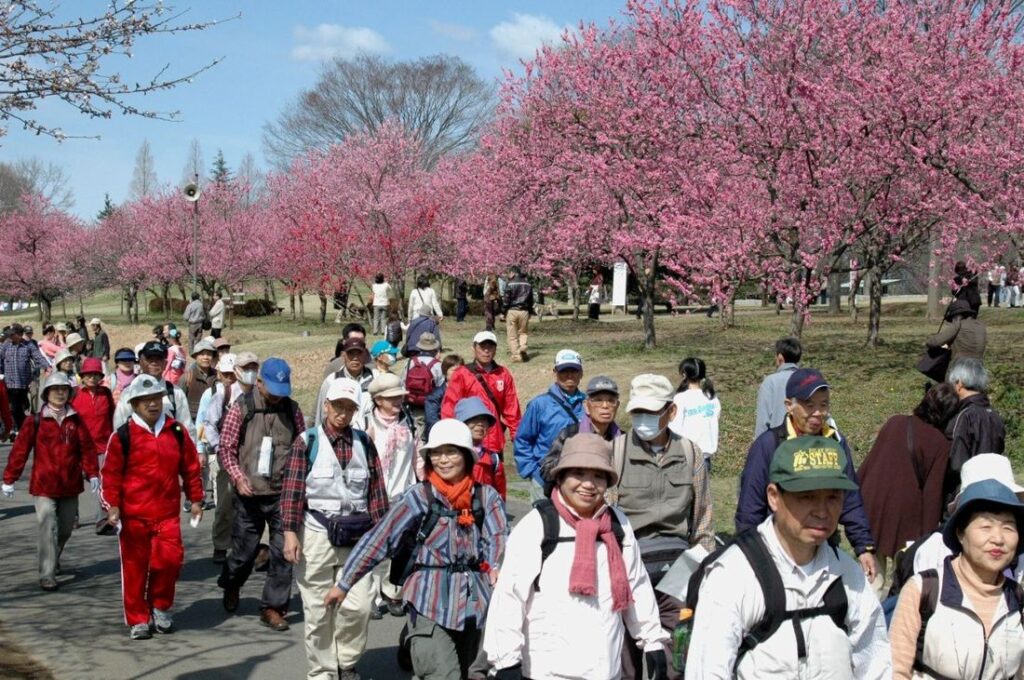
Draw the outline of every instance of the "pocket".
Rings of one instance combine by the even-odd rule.
[[[680,461],[664,469],[664,474],[669,484],[673,487],[677,488],[691,486],[693,482],[692,471],[687,465]]]
[[[650,464],[639,464],[627,465],[628,469],[621,483],[624,488],[645,489],[653,487],[660,472],[656,467]]]
[[[350,492],[358,498],[362,498],[366,493],[368,481],[368,474],[366,470],[358,469],[350,469],[345,471],[346,479],[346,485]]]

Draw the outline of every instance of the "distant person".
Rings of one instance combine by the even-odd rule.
[[[977,320],[977,311],[972,310],[968,301],[959,299],[953,301],[946,311],[943,324],[939,331],[927,339],[925,345],[930,348],[948,347],[950,351],[950,368],[961,358],[971,357],[983,361],[987,344],[987,332],[985,326]]]
[[[990,376],[980,360],[972,358],[965,358],[957,361],[949,371],[948,382],[954,386],[959,400],[956,412],[948,422],[945,432],[950,441],[948,474],[945,486],[945,495],[948,500],[956,493],[960,485],[960,469],[967,460],[980,453],[1005,453],[1005,427],[1002,417],[993,409],[987,393]]]
[[[597,272],[591,280],[588,290],[588,318],[592,320],[599,320],[600,314],[600,309],[603,292],[603,276]]]
[[[529,319],[534,310],[534,292],[532,286],[518,267],[513,267],[511,280],[506,284],[502,302],[510,360],[514,362],[527,361],[529,357],[528,352],[528,333]]]
[[[40,367],[49,368],[52,363],[42,353],[38,346],[24,339],[24,327],[17,322],[10,326],[8,340],[0,346],[0,371],[7,388],[14,425],[14,431],[17,432],[29,409],[28,390],[33,371],[33,362]]]
[[[444,318],[437,295],[430,285],[429,277],[420,274],[416,281],[416,286],[410,293],[408,304],[408,316],[410,323],[418,316],[422,315],[424,310],[427,310],[427,314],[433,316],[438,323]]]
[[[963,300],[967,302],[976,317],[980,309],[981,305],[981,299],[978,284],[978,279],[977,274],[969,269],[964,261],[957,261],[954,268],[954,278],[951,288],[951,292],[955,300]]]
[[[363,396],[360,404],[360,408],[352,422],[352,426],[360,430],[365,429],[365,420],[367,415],[372,407],[372,401],[368,395],[369,385],[376,376],[374,369],[370,367],[371,357],[364,340],[356,336],[351,336],[342,343],[342,351],[341,358],[344,362],[341,368],[323,379],[316,402],[322,404],[333,380],[340,378],[347,378],[356,382],[361,386]],[[323,409],[317,409],[315,424],[319,425],[323,416]]]
[[[334,353],[334,357],[326,366],[323,373],[323,378],[327,378],[331,374],[335,373],[343,368],[345,364],[344,349],[344,342],[350,338],[357,338],[362,340],[366,344],[367,333],[365,328],[362,324],[355,322],[351,322],[343,325],[340,338],[337,340]]]
[[[371,288],[372,328],[373,335],[382,335],[385,333],[387,318],[390,306],[391,286],[385,279],[384,274],[378,273]]]
[[[86,355],[101,359],[105,370],[110,359],[111,353],[111,349],[109,337],[107,333],[102,327],[100,318],[93,318],[89,323],[93,333],[93,337],[90,350]]]
[[[450,354],[444,357],[441,362],[441,368],[445,379],[443,383],[437,385],[424,402],[424,421],[421,439],[426,442],[430,430],[441,418],[442,405],[448,384],[451,380],[455,368],[463,366],[465,362],[460,355]]]
[[[688,357],[681,362],[678,369],[681,377],[681,381],[673,401],[676,407],[676,414],[669,426],[675,433],[695,443],[703,455],[706,468],[710,474],[712,457],[716,454],[718,447],[721,404],[716,395],[713,383],[708,379],[706,365],[703,360],[695,357]]]
[[[456,280],[455,287],[456,309],[456,319],[457,323],[464,323],[468,310],[468,284],[466,280],[460,277]]]
[[[216,339],[221,337],[224,326],[227,308],[223,299],[223,291],[217,290],[214,295],[214,301],[209,311],[209,320],[211,327],[211,335]]]
[[[415,318],[408,324],[405,343],[401,351],[402,356],[409,358],[416,356],[419,352],[417,346],[421,337],[426,334],[433,336],[441,348],[442,340],[439,324],[431,314],[428,307],[422,307]]]
[[[206,315],[202,301],[198,292],[193,292],[191,296],[191,300],[183,312],[183,318],[188,325],[189,333],[189,344],[191,350],[201,338],[202,323],[206,319]]]
[[[115,403],[119,401],[122,394],[134,379],[137,374],[137,359],[134,351],[128,347],[123,347],[116,350],[114,354],[115,369],[110,376],[110,387],[112,391]]]
[[[487,277],[485,281],[483,294],[484,306],[485,330],[494,331],[495,325],[495,319],[502,314],[502,293],[499,289],[498,282],[498,278],[492,274]]]
[[[419,437],[425,428],[425,407],[426,401],[434,390],[444,384],[445,378],[441,360],[437,358],[441,345],[438,339],[432,333],[422,333],[415,346],[416,354],[410,357],[400,379],[406,391],[406,404],[415,424],[415,432]]]
[[[792,372],[798,369],[802,354],[802,347],[798,338],[789,337],[780,339],[775,344],[775,372],[765,377],[758,391],[754,437],[760,436],[763,432],[779,426],[784,422],[787,411],[785,403],[786,399],[786,384]]]

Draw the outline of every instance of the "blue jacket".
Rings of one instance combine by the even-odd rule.
[[[546,393],[542,394],[530,401],[519,425],[514,442],[514,456],[519,474],[524,479],[535,479],[540,485],[544,484],[540,469],[540,464],[558,435],[565,427],[577,423],[585,417],[582,406],[585,396],[582,390],[573,395],[567,395],[556,385],[552,385]],[[571,417],[567,409],[571,410],[575,417]]]
[[[772,458],[778,445],[789,437],[788,419],[781,425],[766,431],[756,438],[748,452],[745,466],[741,474],[739,496],[735,517],[736,533],[756,527],[766,519],[770,513],[767,501],[766,489],[769,482],[769,471]],[[856,554],[860,555],[867,548],[875,545],[864,508],[860,490],[846,492],[839,523],[843,525],[846,535]],[[846,453],[846,474],[853,482],[858,482],[853,464],[852,456],[846,440],[833,431],[832,436],[840,442]]]
[[[447,387],[447,382],[435,387],[427,396],[424,403],[424,426],[422,436],[423,441],[427,440],[430,431],[433,425],[437,423],[441,418],[441,406]]]

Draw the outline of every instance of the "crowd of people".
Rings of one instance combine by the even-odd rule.
[[[185,558],[180,531],[183,511],[195,527],[209,511],[222,608],[238,614],[241,588],[255,573],[265,573],[258,622],[273,631],[287,631],[293,579],[302,598],[306,677],[354,680],[373,618],[406,617],[396,661],[421,678],[578,679],[657,678],[1024,678],[1024,597],[1016,579],[1024,505],[1006,457],[1004,425],[987,398],[989,377],[980,357],[961,352],[942,383],[931,385],[911,415],[891,417],[858,471],[832,401],[833,387],[820,370],[803,365],[800,341],[784,337],[775,345],[775,370],[760,384],[752,439],[741,476],[732,537],[715,535],[710,475],[718,450],[721,404],[704,360],[689,356],[680,361],[678,383],[651,372],[633,376],[626,390],[608,375],[588,375],[580,352],[567,348],[554,354],[550,388],[522,404],[514,375],[498,361],[498,337],[488,328],[476,333],[464,356],[442,353],[440,307],[425,278],[409,295],[410,321],[397,339],[379,299],[391,291],[375,283],[372,345],[362,324],[345,325],[308,412],[294,400],[291,368],[285,360],[237,350],[212,325],[198,296],[186,311],[188,349],[174,323],[154,327],[152,340],[111,351],[98,318],[88,345],[74,332],[33,342],[30,329],[12,324],[0,349],[0,416],[13,440],[1,491],[11,498],[30,456],[38,532],[39,586],[56,591],[62,551],[78,521],[78,499],[88,486],[104,508],[95,531],[119,536],[124,620],[132,641],[174,632],[175,587]],[[504,286],[509,361],[528,360],[529,284],[517,272]],[[534,506],[513,525],[506,507],[508,484],[503,453],[508,443]],[[685,593],[658,587],[684,556],[700,555]],[[671,641],[679,622],[693,626],[688,644]],[[42,380],[36,408],[27,403],[32,380]],[[838,546],[841,524],[854,556]],[[623,400],[630,427],[616,423]]]

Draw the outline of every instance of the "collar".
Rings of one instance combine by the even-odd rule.
[[[477,361],[475,359],[472,365],[476,370],[480,372],[489,373],[494,371],[498,368],[498,364],[493,360],[486,365],[482,365]]]
[[[945,559],[943,565],[943,574],[939,599],[944,606],[968,609],[974,611],[973,603],[964,593],[953,568],[953,561],[958,556],[949,554]],[[1020,611],[1022,604],[1018,595],[1016,583],[1012,579],[1006,578],[1005,573],[1002,584],[1003,598],[1007,607],[1007,611],[1012,612]],[[997,617],[993,619],[993,625],[996,621]]]
[[[629,451],[629,458],[643,460],[667,454],[682,441],[683,438],[668,428],[669,437],[667,442],[661,451],[655,452],[649,443],[639,438],[634,431],[630,430],[630,438],[634,444],[631,451]]]
[[[339,440],[351,445],[353,441],[353,434],[351,425],[342,429],[340,432],[336,430],[325,420],[322,424],[322,428],[329,441],[333,447],[337,447]]]
[[[57,420],[56,413],[48,403],[43,405],[40,413],[41,417],[48,417]],[[69,400],[65,407],[63,418],[66,418],[77,413],[71,405]]]
[[[578,390],[572,394],[567,393],[556,383],[550,386],[548,393],[555,398],[565,402],[571,406],[582,402],[585,398],[585,394],[580,390]]]
[[[141,427],[155,436],[158,436],[167,423],[167,419],[166,414],[162,412],[155,424],[152,428],[136,413],[133,412],[131,417],[134,422]]]
[[[786,434],[786,439],[792,439],[801,435],[796,430],[789,415],[787,415],[785,420]],[[839,440],[836,431],[832,428],[826,422],[823,426],[820,436]]]
[[[784,567],[788,574],[794,575],[799,578],[818,579],[826,579],[833,573],[841,574],[841,567],[837,554],[827,541],[818,547],[812,560],[805,565],[798,565],[784,547],[779,538],[774,525],[774,514],[770,515],[757,529],[780,568],[780,575]]]
[[[790,372],[797,370],[798,366],[796,363],[785,362],[777,368],[776,373]]]
[[[611,441],[621,434],[621,430],[617,425],[617,424],[614,420],[609,424],[603,438],[607,441]],[[579,433],[596,433],[597,431],[592,421],[589,417],[585,417],[580,420]]]

